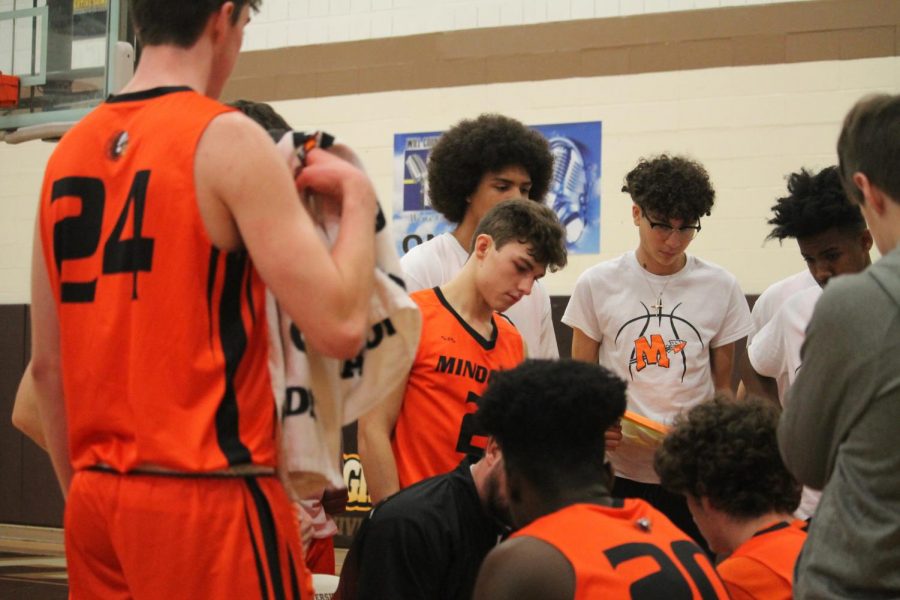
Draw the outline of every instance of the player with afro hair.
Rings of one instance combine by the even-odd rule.
[[[787,189],[790,195],[781,198],[772,206],[773,218],[767,222],[774,227],[767,239],[778,239],[795,238],[813,277],[823,287],[833,275],[858,272],[870,264],[869,252],[873,241],[858,205],[851,203],[843,187],[837,167],[830,166],[817,173],[804,169],[789,176]]]
[[[499,173],[510,167],[520,167],[529,177],[530,183],[526,189],[516,191],[524,196],[541,202],[548,190],[553,168],[553,159],[546,139],[539,133],[525,126],[517,120],[498,114],[484,114],[476,118],[461,121],[442,136],[429,155],[428,174],[429,195],[433,208],[451,222],[461,225],[470,210],[471,200],[483,178],[490,173]],[[474,215],[476,225],[481,215]]]
[[[431,238],[410,249],[401,259],[409,292],[439,286],[450,280],[464,265],[472,248],[473,237],[479,222],[490,209],[504,200],[520,198],[542,203],[549,188],[553,170],[553,159],[547,140],[538,132],[512,118],[497,114],[482,114],[476,118],[461,120],[442,135],[430,153],[428,161],[428,192],[432,207],[455,226],[454,230]],[[532,357],[555,358],[559,356],[553,324],[549,295],[539,283],[531,294],[511,308],[507,315],[520,331]]]
[[[780,411],[775,403],[753,396],[741,401],[720,396],[695,407],[677,419],[655,455],[655,467],[664,486],[673,492],[684,494],[694,518],[713,551],[728,557],[716,567],[734,598],[765,598],[790,597],[793,568],[806,536],[806,523],[790,516],[799,504],[801,487],[786,469],[778,450],[776,434]]]

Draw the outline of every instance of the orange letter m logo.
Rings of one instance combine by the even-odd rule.
[[[656,364],[661,367],[665,368],[669,368],[669,358],[667,352],[666,345],[662,337],[657,334],[652,334],[649,344],[644,336],[635,341],[635,352],[636,370],[641,371],[649,364]]]

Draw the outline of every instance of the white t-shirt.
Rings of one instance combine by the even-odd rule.
[[[814,311],[815,306],[822,293],[822,289],[817,285],[794,293],[764,326],[757,332],[748,348],[749,360],[755,371],[761,375],[774,378],[778,385],[779,400],[784,407],[788,391],[795,380],[801,365],[800,351],[805,339],[805,332]],[[800,504],[794,516],[801,519],[807,519],[814,515],[821,493],[804,486]]]
[[[720,267],[689,255],[685,267],[676,274],[665,276],[652,275],[640,266],[633,251],[596,265],[579,276],[562,321],[600,343],[599,362],[627,381],[628,409],[668,426],[678,414],[713,396],[714,388],[710,363],[710,349],[727,345],[748,335],[752,329],[749,307],[735,277]],[[629,443],[627,439],[608,456],[618,476],[645,483],[659,483],[653,467],[654,447]],[[661,294],[662,309],[655,307]]]
[[[819,286],[807,268],[773,284],[766,288],[756,301],[751,312],[754,330],[748,338],[748,345],[752,340],[753,336],[766,324],[783,305],[787,299],[803,289]]]
[[[442,285],[450,280],[460,271],[467,260],[469,254],[450,233],[445,233],[414,247],[401,258],[400,262],[405,274],[407,289],[410,292]],[[540,281],[534,283],[531,294],[523,298],[504,313],[520,332],[526,344],[529,357],[555,359],[559,357],[555,334],[553,327],[551,307],[549,297]]]
[[[761,375],[775,379],[778,385],[779,400],[783,406],[789,388],[795,379],[800,366],[800,350],[805,338],[805,330],[811,318],[815,305],[822,293],[821,288],[817,285],[802,290],[789,297],[761,329],[757,331],[748,348],[748,356],[755,371]]]

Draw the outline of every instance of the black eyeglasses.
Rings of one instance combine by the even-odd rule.
[[[641,210],[642,216],[646,219],[653,231],[660,236],[667,239],[675,232],[683,239],[691,240],[701,231],[701,225],[699,221],[694,225],[683,225],[677,228],[673,227],[669,223],[656,222],[650,219],[642,208]]]

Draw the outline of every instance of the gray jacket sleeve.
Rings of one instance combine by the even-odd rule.
[[[800,482],[815,489],[822,489],[831,475],[839,446],[856,420],[876,394],[879,376],[872,366],[881,364],[874,356],[880,346],[877,340],[885,330],[870,313],[866,300],[872,292],[872,281],[863,275],[832,280],[816,306],[801,352],[802,367],[786,401],[778,432],[779,447],[786,466]]]

